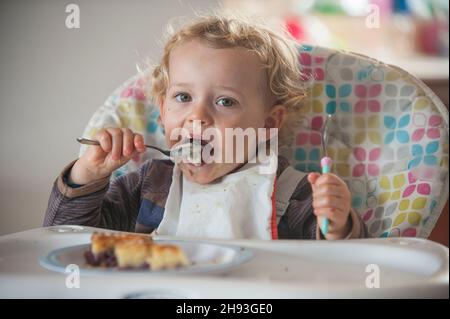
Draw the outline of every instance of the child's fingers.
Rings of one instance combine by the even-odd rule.
[[[337,176],[331,173],[327,173],[327,174],[320,175],[317,179],[314,185],[316,188],[321,186],[322,185],[326,184],[330,184],[338,186],[342,186],[346,184]]]
[[[327,235],[329,235],[338,232],[344,228],[346,221],[344,218],[342,221],[340,220],[333,219],[333,216],[317,216],[317,222],[319,226],[323,225],[323,222],[325,218],[328,219],[329,222],[328,227],[328,231]]]
[[[313,201],[313,207],[314,209],[325,208],[339,208],[343,207],[342,203],[342,199],[332,196],[327,196],[325,197],[315,198]]]
[[[123,148],[122,153],[124,157],[128,157],[131,156],[131,155],[134,150],[134,139],[133,132],[128,128],[124,128],[123,130],[122,128],[123,134]]]
[[[321,218],[327,218],[334,223],[339,223],[339,221],[345,218],[346,214],[339,208],[334,207],[332,208],[322,208],[314,209],[314,215]]]
[[[101,130],[95,135],[95,139],[100,142],[100,147],[101,147],[103,151],[107,153],[111,151],[112,146],[112,142],[110,134],[105,130]]]
[[[334,223],[333,219],[329,216],[322,214],[316,214],[317,218],[317,223],[319,226],[323,225],[323,221],[324,219],[328,219],[328,233],[330,230],[330,228],[334,228]]]
[[[142,135],[140,134],[135,134],[134,137],[134,145],[137,151],[139,152],[143,152],[147,149],[146,148],[144,144],[144,140]]]
[[[111,153],[112,159],[117,161],[121,159],[120,158],[122,153],[123,138],[122,135],[123,135],[122,131],[118,128],[111,128],[106,130],[109,132],[112,137],[112,149]]]
[[[312,173],[308,174],[307,178],[308,180],[311,184],[312,185],[314,185],[319,177],[322,176],[318,173]]]
[[[344,188],[331,184],[324,184],[319,187],[315,187],[313,194],[313,198],[319,198],[327,196],[332,196],[340,198],[342,198],[346,197],[346,193]]]
[[[314,214],[318,217],[327,218],[331,221],[332,221],[336,223],[340,223],[341,220],[345,219],[348,214],[345,214],[342,208],[335,207],[329,208],[331,207],[327,207],[323,208],[315,208],[314,210]]]
[[[326,219],[328,220],[328,233],[332,233],[336,227],[337,226],[333,215],[328,212],[324,212],[326,211],[322,212],[316,213],[317,219],[317,224],[320,226],[322,226],[325,218]]]

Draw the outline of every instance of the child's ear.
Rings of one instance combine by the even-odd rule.
[[[268,115],[265,120],[265,128],[275,128],[280,129],[284,123],[286,118],[287,112],[286,108],[284,105],[278,104],[279,105],[272,106],[270,110]]]
[[[269,140],[279,133],[279,130],[285,122],[287,111],[285,106],[280,104],[279,104],[272,106],[265,120],[265,124],[264,128],[269,129],[274,128],[278,129],[275,133],[275,135],[271,135],[274,133],[270,131],[272,130],[266,130],[265,137],[263,138],[267,141]]]

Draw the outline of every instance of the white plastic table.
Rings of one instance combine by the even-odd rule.
[[[80,276],[80,288],[66,288],[67,274],[50,271],[39,265],[38,258],[57,248],[89,243],[91,234],[96,228],[73,226],[56,226],[29,230],[0,237],[0,298],[122,298],[134,296],[152,298],[301,298],[449,298],[449,248],[427,240],[411,238],[394,238],[336,241],[337,242],[297,240],[261,241],[255,240],[211,241],[246,247],[253,250],[254,257],[249,261],[222,274],[208,273],[158,276],[154,275],[118,273]],[[379,271],[379,288],[367,288],[367,277],[376,275],[372,268],[375,264]]]

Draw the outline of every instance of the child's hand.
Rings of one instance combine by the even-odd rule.
[[[350,224],[349,220],[351,196],[349,189],[343,180],[334,174],[329,173],[322,175],[315,173],[310,173],[308,176],[308,180],[311,184],[313,195],[313,203],[314,213],[317,217],[318,226],[322,225],[323,218],[329,218],[329,225],[328,232],[325,237],[328,239],[339,239],[344,238],[350,233]]]
[[[75,163],[71,170],[69,177],[69,182],[77,184],[86,184],[94,180],[102,178],[111,175],[113,171],[120,167],[129,161],[135,153],[143,153],[146,149],[142,135],[133,133],[129,128],[109,128],[101,130],[95,135],[95,139],[100,142],[100,146],[96,146],[92,145],[88,147],[86,151]]]

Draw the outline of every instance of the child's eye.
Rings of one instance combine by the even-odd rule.
[[[186,93],[179,93],[175,95],[175,99],[179,102],[185,103],[188,102],[192,101],[192,99],[190,95]]]
[[[216,103],[221,106],[226,107],[230,107],[236,104],[236,103],[233,99],[229,98],[219,98]]]

